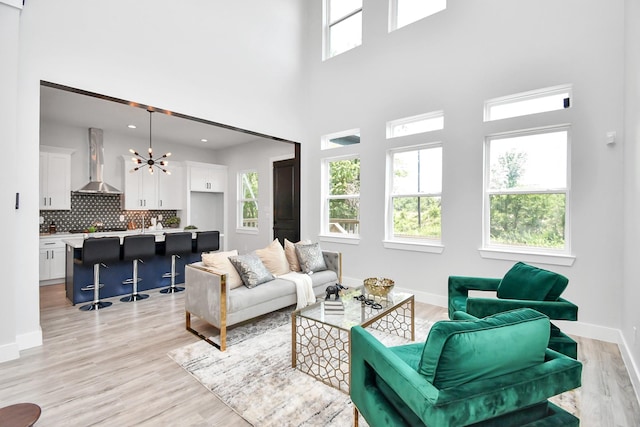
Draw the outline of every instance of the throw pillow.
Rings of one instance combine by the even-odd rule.
[[[263,249],[259,249],[255,251],[265,266],[273,275],[278,276],[288,273],[290,271],[290,267],[286,257],[284,249],[277,238],[272,243]]]
[[[474,380],[492,378],[525,369],[544,362],[545,353],[550,333],[550,325],[548,317],[530,308],[524,308],[501,313],[478,320],[448,321],[439,321],[433,325],[428,335],[418,367],[418,371],[437,388],[442,389],[456,387]]]
[[[314,272],[323,271],[327,269],[319,243],[309,244],[303,244],[297,243],[295,247],[301,270],[306,274],[310,274]]]
[[[559,280],[564,277],[555,273],[542,269],[521,262],[517,262],[505,275],[498,286],[497,293],[498,298],[505,299],[513,299],[543,301]]]
[[[248,254],[229,257],[229,259],[238,272],[245,286],[249,288],[253,288],[261,284],[274,279],[275,277],[269,272],[260,259],[257,254],[253,252]]]
[[[230,261],[229,256],[238,256],[237,250],[234,250],[226,252],[202,253],[202,261],[204,266],[213,268],[227,275],[226,280],[228,289],[233,289],[243,285],[243,283],[237,271]]]
[[[297,272],[301,271],[301,270],[297,255],[295,248],[295,244],[285,238],[285,244],[284,248],[286,257],[289,264],[289,267],[291,271]],[[309,240],[302,240],[297,243],[302,244],[309,244],[312,242]]]

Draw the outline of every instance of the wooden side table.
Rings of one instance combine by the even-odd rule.
[[[41,415],[41,409],[38,405],[31,403],[20,403],[1,408],[0,409],[0,427],[29,427],[34,425]]]

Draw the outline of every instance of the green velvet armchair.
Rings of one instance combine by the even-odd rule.
[[[544,314],[553,320],[577,321],[578,315],[578,306],[560,297],[568,283],[568,279],[564,276],[519,262],[514,265],[502,278],[486,278],[455,276],[450,276],[448,282],[448,309],[450,319],[456,311],[462,311],[479,318],[514,309],[528,307]],[[549,348],[571,357],[577,360],[577,343],[565,334],[556,325],[550,323],[550,333]],[[495,293],[498,298],[487,298],[479,297],[483,291]],[[471,296],[469,291],[481,291]]]
[[[371,427],[406,426],[458,427],[463,426],[505,427],[512,426],[579,426],[579,419],[546,400],[550,397],[581,386],[582,363],[546,347],[549,335],[549,318],[533,309],[519,309],[481,319],[477,319],[465,313],[456,313],[456,321],[441,321],[434,324],[425,343],[417,343],[387,348],[367,331],[359,326],[351,328],[350,396],[354,404],[355,426],[360,412]]]

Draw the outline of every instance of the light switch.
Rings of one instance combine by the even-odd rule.
[[[606,133],[606,144],[609,145],[615,144],[616,140],[616,133],[615,131],[611,131]]]

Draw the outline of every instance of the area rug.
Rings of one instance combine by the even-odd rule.
[[[257,322],[245,325],[229,335],[235,344],[229,345],[226,352],[219,351],[204,341],[197,342],[172,351],[168,355],[229,407],[254,426],[259,427],[282,426],[353,426],[353,405],[348,395],[316,380],[299,370],[291,368],[291,330],[290,319],[286,311],[280,311]],[[569,392],[554,399],[555,403],[577,416],[579,393]],[[416,318],[416,341],[424,341],[432,324],[428,321]],[[385,345],[397,345],[407,342],[404,338],[372,331]],[[367,426],[366,422],[360,416],[360,426]]]

